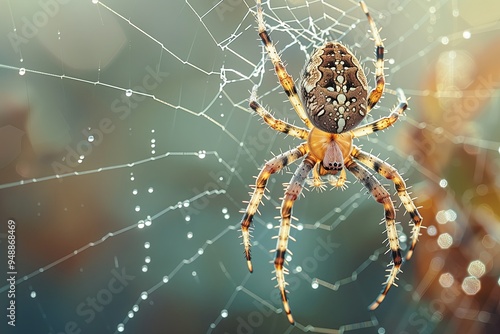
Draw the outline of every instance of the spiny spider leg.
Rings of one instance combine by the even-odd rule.
[[[370,172],[362,166],[358,164],[352,159],[348,159],[345,165],[348,170],[368,189],[375,200],[383,205],[385,212],[385,223],[389,244],[389,249],[391,253],[392,261],[389,265],[391,268],[383,289],[377,298],[369,307],[370,311],[376,309],[384,299],[392,285],[396,285],[395,282],[402,263],[401,249],[399,243],[398,234],[395,223],[395,209],[391,198],[388,192]]]
[[[365,1],[360,1],[360,5],[365,14],[370,25],[370,29],[372,33],[376,48],[376,58],[375,71],[376,87],[369,93],[366,113],[369,113],[372,108],[376,105],[381,98],[384,91],[385,84],[384,71],[384,46],[377,27],[369,12],[368,8],[364,2]]]
[[[255,86],[250,97],[250,101],[249,105],[257,114],[261,116],[264,121],[273,129],[280,132],[290,135],[297,138],[303,139],[307,139],[309,132],[308,130],[291,124],[276,118],[257,102],[256,95],[256,88]]]
[[[400,174],[395,168],[379,158],[361,150],[355,146],[351,154],[351,155],[366,166],[372,169],[387,179],[393,182],[403,205],[411,217],[413,226],[411,239],[412,241],[411,245],[406,257],[407,261],[411,258],[420,233],[420,229],[423,219],[413,201],[407,191],[406,185]]]
[[[288,74],[276,49],[266,29],[265,24],[261,2],[261,0],[257,0],[257,14],[258,32],[264,46],[274,66],[276,74],[282,87],[287,95],[290,102],[298,115],[307,128],[312,128],[312,125],[306,113],[299,97],[292,77]]]
[[[389,116],[383,117],[377,120],[365,125],[359,127],[354,129],[350,132],[354,139],[355,138],[368,135],[375,132],[383,130],[389,127],[395,123],[398,119],[400,115],[402,115],[407,108],[407,100],[404,93],[400,88],[395,91],[397,92],[399,104],[392,111]]]
[[[258,209],[258,207],[264,194],[267,182],[271,174],[278,172],[291,163],[305,155],[308,151],[307,143],[303,143],[295,148],[281,154],[268,161],[260,172],[257,178],[252,196],[248,204],[241,222],[241,229],[245,255],[249,271],[253,273],[253,267],[251,261],[251,255],[250,250],[251,246],[249,229],[254,216]]]
[[[294,325],[294,320],[291,313],[286,293],[286,286],[285,275],[289,272],[284,266],[291,226],[292,212],[292,208],[294,203],[298,198],[302,190],[309,173],[313,168],[317,161],[313,156],[307,155],[301,164],[299,165],[286,189],[281,206],[281,220],[277,242],[275,259],[274,263],[275,267],[275,273],[285,312],[290,323]]]

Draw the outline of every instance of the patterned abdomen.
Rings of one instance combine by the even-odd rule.
[[[328,42],[313,52],[302,73],[300,84],[300,95],[310,121],[318,128],[329,133],[340,133],[350,130],[360,123],[366,114],[367,94],[367,80],[361,65],[354,55],[342,44],[335,42]]]

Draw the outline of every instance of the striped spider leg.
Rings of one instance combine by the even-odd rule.
[[[303,143],[295,148],[281,154],[268,161],[262,169],[257,177],[256,182],[253,188],[254,189],[250,200],[244,213],[244,215],[241,221],[241,229],[245,255],[247,262],[248,270],[253,273],[253,266],[251,260],[251,256],[250,227],[254,216],[263,197],[268,179],[273,174],[280,171],[291,163],[304,156],[308,151],[307,144]]]
[[[397,170],[379,158],[365,152],[355,146],[351,155],[357,159],[365,165],[378,173],[382,176],[392,181],[395,185],[399,197],[401,201],[412,220],[411,224],[412,228],[411,245],[406,256],[406,260],[409,260],[412,256],[419,237],[423,219],[408,193],[405,182]],[[350,132],[354,138],[368,135],[372,133],[386,129],[394,124],[407,108],[407,101],[403,91],[397,88],[396,92],[398,97],[399,103],[397,107],[387,117],[383,117],[370,123],[355,129]]]
[[[387,202],[388,195],[387,191],[378,189],[380,186],[379,182],[364,168],[358,166],[356,167],[347,167],[367,188],[372,194],[375,199],[383,204],[386,212],[386,228],[392,259],[392,267],[385,283],[382,291],[376,299],[369,307],[370,311],[376,309],[384,299],[392,285],[395,285],[396,276],[400,269],[402,262],[396,228],[394,224],[394,208],[392,204]],[[373,170],[394,183],[397,193],[400,198],[402,203],[412,219],[411,223],[412,227],[411,245],[406,256],[406,260],[410,259],[417,243],[423,218],[408,193],[405,182],[397,170],[386,162],[375,156],[363,151],[354,145],[350,155],[359,161],[359,162]],[[350,132],[353,138],[363,136],[386,129],[394,124],[407,108],[407,101],[402,89],[396,91],[398,97],[399,103],[397,107],[387,116],[355,129]]]

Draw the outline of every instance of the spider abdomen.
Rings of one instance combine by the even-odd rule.
[[[309,119],[317,128],[330,133],[340,133],[348,131],[358,125],[366,115],[367,95],[367,80],[361,65],[353,53],[340,43],[334,42],[327,42],[313,52],[302,73],[300,81],[300,94]]]

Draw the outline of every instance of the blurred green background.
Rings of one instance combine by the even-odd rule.
[[[17,1],[0,0],[0,205],[2,254],[7,254],[9,218],[16,222],[16,327],[8,326],[9,283],[0,283],[1,333],[264,333],[335,332],[380,333],[490,333],[500,329],[499,197],[500,171],[499,99],[500,7],[496,1],[402,1],[366,1],[386,44],[386,79],[391,90],[401,86],[410,99],[410,109],[393,128],[355,143],[399,168],[421,209],[426,227],[411,262],[405,263],[398,284],[377,311],[366,311],[380,289],[389,260],[384,243],[383,210],[350,175],[348,190],[306,191],[293,210],[301,228],[292,232],[289,296],[297,327],[287,323],[272,275],[272,253],[282,186],[292,176],[287,172],[271,177],[268,196],[255,219],[253,256],[255,273],[248,273],[238,232],[242,209],[259,168],[271,157],[301,142],[268,129],[247,107],[251,88],[257,84],[259,99],[278,117],[299,124],[259,43],[253,13],[254,3],[248,0],[124,1],[59,0]],[[297,79],[308,54],[325,40],[339,40],[351,47],[362,63],[373,87],[374,46],[364,14],[355,1],[273,1],[263,4],[267,23],[290,74]],[[389,90],[368,121],[388,114],[397,101]],[[401,243],[405,247],[409,218],[400,207]],[[7,278],[7,255],[1,255],[0,267]],[[393,185],[381,179],[393,195]]]

